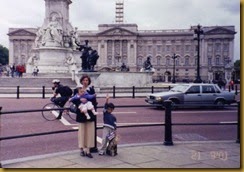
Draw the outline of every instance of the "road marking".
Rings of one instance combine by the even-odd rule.
[[[60,120],[63,124],[67,126],[68,125],[72,125],[62,116]],[[55,115],[54,116],[58,117],[59,113],[57,111],[53,111],[51,112]]]
[[[136,114],[138,112],[112,112],[115,114]]]
[[[224,124],[227,123],[225,124],[232,123],[237,123],[237,121],[221,121],[223,122],[219,122]]]
[[[113,114],[137,114],[137,112],[113,112]],[[103,113],[102,112],[98,112],[98,114],[102,115]]]
[[[181,113],[185,114],[194,113],[220,113],[233,112],[237,112],[237,110],[233,110],[229,111],[183,111],[185,112],[172,111],[172,113],[177,113],[181,114]]]

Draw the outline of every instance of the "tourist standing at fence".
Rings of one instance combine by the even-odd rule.
[[[109,103],[109,94],[108,96],[107,94],[106,99],[103,112],[103,123],[104,121],[103,128],[102,145],[100,151],[99,150],[99,155],[104,155],[107,148],[108,143],[114,139],[115,139],[116,135],[116,118],[112,113],[115,107],[113,103]],[[117,155],[117,144],[113,147],[115,147],[114,154]]]
[[[78,136],[78,142],[80,150],[81,150],[80,155],[82,156],[86,156],[90,158],[94,158],[93,157],[90,152],[91,148],[95,147],[95,142],[96,124],[95,126],[96,120],[96,116],[91,112],[93,111],[88,111],[89,115],[92,118],[88,119],[86,118],[85,114],[83,114],[79,111],[81,110],[77,110],[77,117],[76,121],[79,123]],[[95,94],[95,90],[94,88],[90,86],[91,82],[91,80],[89,76],[87,75],[83,75],[80,80],[80,82],[88,94],[93,95]],[[91,101],[96,111],[97,107],[97,102],[95,96]],[[78,101],[75,101],[77,102],[73,102],[78,106],[82,102]],[[78,89],[74,89],[74,94],[76,94]]]

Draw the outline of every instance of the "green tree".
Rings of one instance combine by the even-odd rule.
[[[9,58],[9,50],[5,47],[0,44],[0,64],[4,65],[8,64]]]
[[[240,60],[236,60],[234,64],[235,69],[236,68],[239,68],[240,70]]]
[[[233,79],[235,80],[240,79],[240,64],[241,66],[240,60],[236,60],[234,63]]]

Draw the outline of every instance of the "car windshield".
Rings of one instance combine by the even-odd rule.
[[[177,85],[173,87],[170,91],[175,92],[183,92],[190,86],[188,85]]]

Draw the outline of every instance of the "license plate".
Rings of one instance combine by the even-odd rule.
[[[148,100],[148,103],[153,104],[153,100]]]

